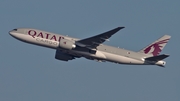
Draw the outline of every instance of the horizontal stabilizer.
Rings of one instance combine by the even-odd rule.
[[[168,55],[163,54],[161,55],[151,57],[145,58],[145,60],[152,61],[157,61],[162,60],[170,56]]]

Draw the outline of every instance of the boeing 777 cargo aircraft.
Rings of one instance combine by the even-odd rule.
[[[168,35],[165,35],[149,45],[141,50],[137,52],[132,51],[114,47],[105,45],[102,43],[107,40],[113,35],[120,30],[124,28],[125,27],[117,27],[117,28],[95,36],[83,39],[79,39],[61,35],[48,32],[35,29],[27,28],[23,28],[13,29],[13,30],[9,32],[11,36],[21,41],[37,45],[46,47],[51,48],[56,50],[55,57],[56,59],[64,61],[72,60],[76,58],[84,57],[91,60],[95,60],[100,62],[104,62],[107,61],[120,64],[139,65],[156,65],[164,67],[166,63],[166,62],[162,60],[166,58],[170,55],[163,54],[159,55],[162,50],[170,39],[172,37]]]

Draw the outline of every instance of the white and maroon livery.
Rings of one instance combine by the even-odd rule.
[[[33,44],[46,47],[51,48],[56,50],[55,58],[59,60],[65,61],[72,60],[72,59],[84,57],[91,60],[95,60],[100,62],[104,62],[107,61],[116,63],[121,64],[142,65],[156,65],[164,67],[166,63],[166,62],[162,60],[166,58],[170,55],[163,54],[159,55],[162,50],[165,46],[171,37],[172,36],[166,35],[165,35],[146,47],[138,52],[136,52],[132,51],[101,44],[107,40],[114,34],[120,30],[124,28],[125,27],[118,27],[114,29],[104,33],[91,37],[83,39],[79,39],[61,35],[48,32],[35,29],[27,28],[23,28],[13,29],[13,30],[9,32],[11,36],[21,41]]]

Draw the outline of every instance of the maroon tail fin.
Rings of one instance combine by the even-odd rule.
[[[160,54],[160,53],[168,42],[170,40],[171,36],[167,35],[164,35],[164,36],[160,38],[154,42],[143,49],[138,52],[142,53],[152,56],[156,56]]]

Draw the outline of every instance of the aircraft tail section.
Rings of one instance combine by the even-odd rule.
[[[146,47],[139,51],[139,53],[141,53],[151,56],[156,56],[160,54],[160,53],[166,45],[170,39],[172,37],[168,35],[164,35],[164,36],[160,38]]]
[[[145,62],[150,64],[154,64],[162,67],[165,67],[166,62],[162,60],[164,59],[168,57],[169,57],[169,55],[163,54],[162,55],[154,56],[145,58]]]

